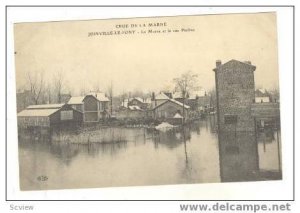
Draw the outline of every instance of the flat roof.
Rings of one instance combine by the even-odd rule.
[[[61,108],[56,108],[58,109],[26,109],[22,111],[17,114],[18,117],[47,117],[58,111]]]
[[[74,96],[76,97],[71,97],[69,101],[68,100],[68,104],[72,104],[70,105],[75,104],[83,104],[83,99],[86,97],[84,96]]]
[[[61,108],[66,104],[44,104],[42,105],[31,105],[26,108],[27,109],[57,109]]]

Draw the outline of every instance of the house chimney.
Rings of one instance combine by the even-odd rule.
[[[155,98],[155,94],[156,93],[152,92],[152,99],[154,102]]]
[[[244,63],[251,65],[251,61],[244,61]]]
[[[222,64],[221,60],[217,60],[216,63],[216,68],[218,68],[221,64],[222,66]]]

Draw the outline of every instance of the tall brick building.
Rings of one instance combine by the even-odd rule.
[[[216,62],[216,68],[212,70],[215,72],[216,95],[217,97],[217,105],[218,125],[219,131],[254,131],[255,126],[253,117],[251,115],[251,105],[255,100],[255,95],[254,72],[256,67],[252,65],[250,61],[245,62],[241,62],[236,60],[231,60],[223,64],[219,61]]]

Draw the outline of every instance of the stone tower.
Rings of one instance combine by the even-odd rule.
[[[216,68],[212,69],[215,73],[215,79],[216,91],[217,105],[218,127],[219,131],[254,131],[255,126],[254,121],[251,115],[251,105],[255,99],[255,95],[254,72],[256,67],[252,65],[250,61],[242,62],[235,60],[231,60],[223,64],[221,61],[216,61]]]

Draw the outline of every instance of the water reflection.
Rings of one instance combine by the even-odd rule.
[[[259,171],[258,154],[257,147],[255,139],[255,132],[220,132],[219,135],[220,164],[220,168],[221,178],[223,182],[240,181],[246,181],[255,180],[255,174]]]
[[[214,116],[209,116],[205,119],[197,121],[190,125],[165,132],[160,132],[156,130],[143,128],[111,128],[106,131],[94,132],[94,139],[87,142],[78,143],[78,139],[74,141],[58,141],[48,137],[33,138],[23,133],[19,135],[20,186],[24,190],[51,189],[67,188],[148,185],[191,183],[198,183],[279,179],[280,177],[278,163],[278,148],[274,131],[255,133],[238,132],[216,133],[216,125]],[[96,142],[99,134],[107,141],[110,134],[122,136],[122,140],[115,142]],[[45,175],[50,178],[45,182],[36,181],[39,175]]]
[[[219,135],[220,167],[221,181],[224,182],[249,181],[270,180],[277,180],[282,178],[280,160],[280,148],[277,146],[280,141],[275,140],[274,134],[280,134],[271,129],[267,129],[263,132],[257,133],[255,131],[251,132],[220,132]],[[273,149],[267,151],[266,144],[268,143]]]

